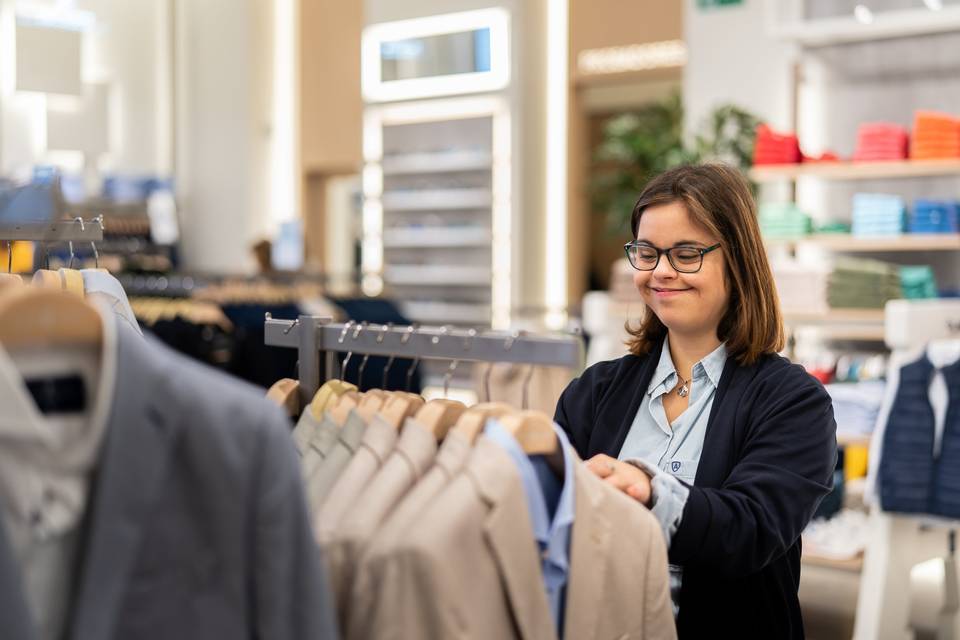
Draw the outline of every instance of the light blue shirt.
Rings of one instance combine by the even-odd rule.
[[[631,460],[652,476],[652,512],[661,525],[668,547],[680,523],[690,489],[682,483],[693,485],[702,452],[704,439],[715,395],[727,358],[726,349],[724,343],[693,366],[687,409],[670,424],[663,405],[663,397],[674,390],[679,381],[669,348],[669,341],[665,340],[661,356],[647,391],[647,398],[640,406],[618,456],[619,460]],[[682,582],[682,567],[670,564],[671,594],[675,616],[679,609],[679,593]]]
[[[574,518],[574,460],[566,434],[558,426],[553,425],[563,452],[564,473],[562,480],[549,467],[544,456],[527,456],[512,435],[496,419],[489,419],[483,434],[504,449],[515,463],[520,475],[526,498],[534,535],[541,552],[543,578],[548,599],[556,626],[558,637],[563,637],[564,602],[569,572],[569,546]]]

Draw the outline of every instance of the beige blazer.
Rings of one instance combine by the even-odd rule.
[[[373,588],[362,591],[357,587],[347,630],[347,638],[498,639],[548,640],[556,637],[519,473],[507,453],[491,441],[480,438],[463,472],[439,495],[379,565]],[[575,471],[575,516],[570,547],[570,568],[565,607],[564,637],[569,640],[644,639],[652,640],[676,638],[669,591],[666,547],[658,523],[644,507],[601,481],[578,462]]]
[[[343,472],[353,458],[367,430],[366,421],[353,409],[350,413],[344,426],[339,430],[337,440],[326,455],[313,470],[305,469],[308,497],[308,503],[312,514],[317,514]]]
[[[304,479],[309,479],[336,446],[340,436],[340,426],[332,418],[329,412],[325,412],[324,416],[315,427],[306,446],[302,452],[301,467]],[[301,422],[309,415],[311,421],[315,420],[309,409],[303,415]]]
[[[382,466],[361,489],[358,495],[349,502],[350,506],[329,536],[321,536],[325,559],[330,569],[331,583],[341,620],[346,620],[349,609],[349,596],[356,565],[363,549],[383,519],[431,465],[438,448],[435,436],[413,419],[408,418],[393,450]],[[371,425],[369,433],[375,428]]]

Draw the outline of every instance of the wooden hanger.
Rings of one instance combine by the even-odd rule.
[[[24,285],[22,277],[18,274],[0,272],[0,291]]]
[[[338,379],[333,379],[325,382],[315,394],[310,404],[310,409],[313,413],[315,417],[321,417],[324,411],[331,406],[344,393],[348,391],[357,391],[356,386]]]
[[[74,269],[60,268],[57,273],[61,280],[62,288],[66,291],[82,298],[85,297],[85,291],[83,277],[80,271]]]
[[[34,287],[54,290],[63,290],[63,284],[60,275],[55,271],[44,269],[40,269],[35,272],[32,278],[32,284]]]
[[[7,347],[24,347],[72,345],[101,345],[103,338],[103,327],[101,317],[95,308],[76,296],[57,290],[29,287],[23,287],[0,297],[0,343]]]
[[[328,409],[334,422],[341,427],[345,424],[351,410],[359,405],[362,398],[358,392],[354,391],[348,391],[339,396],[335,404],[330,405]]]
[[[300,414],[300,386],[299,381],[288,378],[283,378],[274,383],[267,392],[266,397],[274,402],[285,410],[286,414],[290,417],[294,417]]]
[[[434,399],[424,404],[416,413],[414,417],[417,422],[433,434],[438,442],[443,440],[449,430],[468,408],[461,402],[447,399]]]
[[[382,409],[386,402],[386,398],[382,391],[375,389],[376,393],[366,392],[356,411],[365,422],[369,424],[375,415]]]
[[[551,455],[559,450],[559,442],[555,433],[552,419],[544,413],[536,411],[522,411],[505,415],[499,418],[500,423],[512,434],[527,455]]]
[[[489,418],[499,418],[515,411],[509,404],[502,402],[486,402],[469,407],[459,418],[452,430],[462,435],[472,443],[484,429],[486,422]]]
[[[383,419],[399,431],[407,417],[413,416],[424,404],[423,398],[414,394],[404,392],[396,394],[385,403],[379,414]]]

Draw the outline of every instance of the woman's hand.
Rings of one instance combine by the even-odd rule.
[[[585,463],[587,468],[610,485],[624,492],[628,495],[649,508],[652,495],[650,477],[641,469],[631,464],[617,460],[605,454],[597,454]]]

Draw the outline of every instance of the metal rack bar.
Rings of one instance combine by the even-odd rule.
[[[48,222],[32,222],[0,223],[0,241],[33,241],[46,243],[63,242],[98,242],[103,240],[103,230],[102,221],[97,219],[87,221],[71,220]]]
[[[534,335],[518,332],[479,332],[475,330],[444,327],[388,327],[375,324],[331,323],[328,318],[301,315],[296,321],[267,318],[265,322],[265,341],[267,345],[298,349],[301,392],[311,397],[320,384],[318,351],[325,351],[327,355],[325,379],[331,377],[336,352],[350,352],[356,355],[394,356],[398,358],[409,358],[510,363],[566,367],[580,370],[584,362],[584,341],[577,336],[554,336]]]

